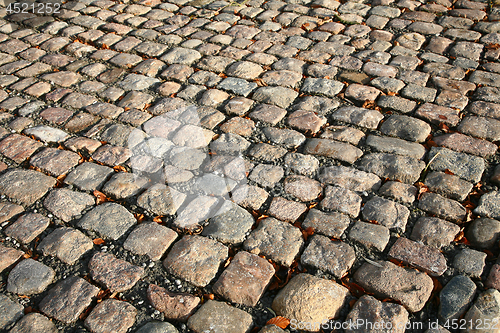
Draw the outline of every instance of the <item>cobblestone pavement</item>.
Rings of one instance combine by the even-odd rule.
[[[500,231],[500,162],[497,147],[500,137],[500,5],[497,0],[341,0],[246,0],[242,3],[207,0],[82,0],[60,3],[1,3],[0,12],[0,332],[215,332],[219,333],[316,331],[357,332],[499,332],[500,322],[500,267],[498,238]]]

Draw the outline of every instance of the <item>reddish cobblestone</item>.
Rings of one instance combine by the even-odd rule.
[[[20,163],[24,161],[28,158],[44,144],[41,143],[24,136],[17,134],[13,134],[0,142],[0,153],[1,153],[8,158],[12,159],[15,163]]]
[[[133,287],[141,277],[144,272],[143,268],[138,267],[131,264],[126,261],[116,258],[110,254],[99,252],[94,254],[90,260],[89,265],[90,274],[94,280],[114,292],[123,292]]]
[[[215,292],[231,302],[248,306],[255,306],[259,300],[273,276],[275,271],[272,265],[264,259],[252,254],[243,251],[236,254],[228,267],[224,271],[213,287]]]
[[[155,309],[163,313],[166,318],[168,319],[180,321],[186,321],[194,313],[196,308],[200,302],[200,298],[187,293],[172,293],[161,287],[153,284],[149,285],[147,292],[149,300]]]
[[[16,249],[56,271],[54,287],[75,273],[90,280],[88,260],[97,253],[111,253],[145,269],[145,279],[126,292],[109,295],[105,288],[89,309],[94,290],[75,306],[71,293],[54,302],[52,312],[39,302],[53,291],[12,302],[14,295],[0,296],[0,330],[17,332],[89,330],[93,332],[148,331],[285,332],[276,325],[264,325],[274,314],[301,321],[362,319],[415,324],[418,318],[438,317],[443,325],[451,318],[490,318],[485,309],[497,304],[498,292],[490,290],[475,299],[476,283],[464,275],[486,277],[492,263],[486,260],[498,241],[500,167],[495,167],[500,128],[499,11],[483,2],[441,0],[433,2],[378,0],[360,3],[325,0],[248,1],[237,6],[210,0],[142,0],[136,3],[82,0],[63,4],[59,14],[11,13],[0,7],[0,224],[0,238],[4,247]],[[286,268],[279,268],[268,292],[266,277],[248,281],[259,284],[256,290],[236,289],[240,268],[218,292],[214,292],[219,276],[231,272],[247,250],[257,262],[286,266],[295,273],[285,279]],[[156,310],[144,304],[147,286],[153,283],[175,293],[174,302],[189,297],[204,304],[192,303],[186,325],[168,317],[160,304]],[[345,295],[340,291],[333,302],[308,291],[319,285],[330,291],[338,288],[313,280],[325,274],[338,277],[354,291],[352,276],[364,275],[357,283],[378,300],[365,296],[338,312]],[[442,256],[453,261],[439,280],[447,283],[439,296],[440,304],[428,299],[429,276],[399,267],[376,271],[391,258],[438,276],[446,267]],[[283,312],[271,313],[264,305],[276,300],[290,284],[296,284]],[[5,287],[22,270],[12,264],[3,270]],[[188,236],[203,239],[203,251],[184,239]],[[159,268],[156,261],[166,258],[173,261],[171,267]],[[294,282],[306,268],[314,277]],[[38,279],[32,290],[42,290],[44,279]],[[252,305],[236,308],[221,301]],[[190,252],[187,260],[170,254]],[[410,316],[397,301],[416,313]],[[24,306],[29,315],[19,321]]]

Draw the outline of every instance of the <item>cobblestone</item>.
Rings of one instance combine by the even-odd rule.
[[[416,241],[421,242],[426,245],[439,248],[449,245],[454,240],[456,235],[460,232],[460,227],[453,223],[434,217],[422,217],[417,220],[412,231],[411,238]]]
[[[462,274],[467,275],[473,277],[480,277],[485,267],[486,253],[466,248],[464,249],[456,255],[453,261],[453,266]]]
[[[255,306],[266,288],[275,272],[273,266],[264,259],[252,254],[243,251],[236,254],[233,260],[214,285],[214,291],[218,294],[234,303],[250,306]],[[242,293],[241,289],[247,290]]]
[[[432,276],[441,276],[447,269],[446,259],[437,249],[419,244],[401,236],[391,248],[388,255],[393,258],[416,267],[426,272]]]
[[[45,290],[47,286],[51,284],[55,276],[55,272],[49,267],[30,258],[29,258],[22,261],[13,268],[9,274],[8,278],[7,291],[13,293],[24,295],[29,295],[41,293]]]
[[[10,198],[18,201],[26,205],[30,205],[45,195],[49,189],[56,184],[56,179],[33,170],[12,169],[0,176],[0,192]]]
[[[221,264],[227,259],[228,251],[227,247],[213,240],[199,236],[184,236],[179,242],[175,243],[168,255],[163,264],[168,271],[177,276],[197,286],[202,287],[208,284],[214,278],[218,271]]]
[[[91,240],[80,231],[69,227],[62,227],[54,230],[40,242],[38,249],[45,255],[54,256],[63,262],[72,265],[85,253],[94,247]]]
[[[164,314],[166,318],[185,322],[194,312],[197,306],[200,302],[200,298],[190,294],[180,293],[172,293],[163,288],[153,284],[148,287],[148,298],[152,304],[156,309]]]
[[[298,322],[306,322],[311,324],[310,331],[315,331],[320,328],[319,324],[326,319],[336,317],[343,306],[349,291],[344,287],[339,285],[335,282],[315,277],[308,274],[299,274],[292,279],[280,292],[273,301],[272,308],[277,314]]]
[[[109,332],[111,331],[119,333],[125,333],[134,324],[137,311],[135,307],[126,302],[113,299],[106,299],[94,308],[84,322],[85,326],[92,332]]]
[[[50,320],[46,317],[40,314],[36,313],[29,313],[21,318],[16,324],[10,331],[14,333],[22,333],[41,332],[41,331],[49,333],[54,333],[58,332],[56,325]]]
[[[302,247],[304,242],[300,230],[286,222],[282,222],[272,218],[268,218],[261,221],[259,225],[248,237],[243,245],[245,250],[253,254],[261,254],[278,263],[285,266],[290,266],[293,260]]]
[[[448,320],[458,318],[465,313],[470,303],[475,296],[477,287],[471,279],[462,275],[457,275],[448,282],[440,292],[440,297],[441,301],[438,315],[441,322],[444,323]]]
[[[421,252],[445,255],[451,266],[438,280],[443,284],[462,274],[487,277],[485,287],[498,286],[498,266],[489,260],[483,265],[484,253],[496,255],[498,204],[497,142],[500,138],[499,31],[499,10],[484,3],[464,0],[428,2],[380,0],[342,3],[333,0],[269,1],[253,0],[239,7],[207,0],[147,0],[131,3],[80,0],[62,5],[60,14],[10,13],[0,4],[0,101],[0,241],[13,255],[4,259],[1,284],[8,288],[8,279],[21,255],[37,260],[55,271],[54,287],[76,275],[89,276],[88,260],[97,253],[110,253],[144,269],[144,280],[122,294],[110,295],[103,287],[97,302],[86,298],[75,307],[36,315],[50,290],[20,301],[28,314],[13,330],[30,332],[29,323],[53,330],[206,332],[283,331],[280,327],[265,324],[273,315],[266,309],[303,269],[303,262],[319,257],[308,250],[323,236],[328,244],[348,244],[356,249],[354,264],[338,278],[358,297],[352,278],[363,271],[363,257],[385,263],[399,247],[404,265],[416,265],[437,275],[444,268],[441,257],[431,269]],[[384,318],[384,311],[396,311],[390,320],[413,323],[439,314],[439,305],[426,296],[413,302],[411,317],[401,306],[393,305],[392,287],[384,283],[373,299],[366,297],[337,313],[339,322],[351,318]],[[240,302],[247,289],[232,289],[230,298],[213,290],[222,271],[230,271],[242,255],[292,268],[285,281],[282,267],[269,279],[247,279],[260,285],[246,305],[237,309],[218,301]],[[210,264],[210,279],[195,291],[192,282],[200,266],[195,255],[188,280],[153,262],[167,257],[190,233],[211,241],[209,257],[222,245],[226,254]],[[152,283],[174,292],[171,300],[197,299],[185,314],[192,315],[203,302],[198,319],[170,319],[163,309],[142,305]],[[492,293],[490,302],[465,300],[461,318],[488,318],[484,309],[496,304]],[[130,306],[131,315],[123,320],[112,305],[110,313],[95,315],[111,303]],[[474,273],[456,268],[452,260],[465,249],[475,252],[461,260]],[[333,274],[316,263],[308,267],[315,278]],[[293,313],[307,313],[309,304],[302,304]],[[10,327],[14,325],[13,317],[3,316]],[[71,303],[71,294],[60,299]],[[235,318],[226,318],[230,308]],[[185,260],[176,258],[180,268]],[[234,320],[236,327],[224,326]]]
[[[356,272],[354,277],[365,289],[369,290],[382,297],[390,297],[401,302],[410,312],[415,312],[420,310],[430,296],[433,286],[432,279],[423,273],[417,272],[413,270],[409,270],[395,265],[390,262],[378,261],[377,263],[383,267],[376,266],[369,263],[364,263]]]
[[[370,221],[375,221],[380,224],[385,226],[390,229],[395,229],[405,231],[408,218],[411,212],[404,206],[395,202],[379,197],[374,197],[363,206],[362,215],[365,220]]]
[[[311,266],[318,269],[328,272],[340,279],[352,266],[355,260],[355,253],[353,248],[348,244],[341,242],[333,242],[324,236],[317,235],[313,237],[311,241],[304,251],[301,258],[301,263],[307,266]]]
[[[7,268],[12,265],[24,254],[22,251],[11,248],[10,247],[0,246],[1,261],[0,262],[0,272],[4,271]]]
[[[137,222],[133,215],[125,208],[115,203],[105,203],[96,207],[86,214],[83,217],[78,223],[78,226],[87,230],[92,230],[105,237],[108,237],[115,240],[122,236],[129,228]]]
[[[23,316],[23,306],[16,302],[12,300],[4,294],[0,294],[0,309],[2,310],[2,314],[0,317],[0,328],[5,329],[9,328],[13,324],[19,319]]]
[[[90,274],[94,280],[114,292],[122,292],[132,288],[141,277],[144,272],[143,268],[135,266],[123,260],[115,258],[112,254],[102,253],[95,253],[90,260],[89,265]]]
[[[27,213],[18,218],[17,221],[10,225],[6,228],[5,233],[10,237],[12,237],[23,243],[29,243],[45,230],[49,226],[50,220],[42,215],[34,213]]]
[[[404,332],[404,326],[408,320],[408,313],[404,307],[400,305],[388,302],[381,302],[369,295],[363,295],[354,305],[354,306],[347,316],[346,320],[353,322],[370,322],[374,324],[383,322],[393,327],[393,332]],[[354,332],[356,329],[347,329],[346,332]]]
[[[252,326],[252,318],[248,313],[221,302],[209,300],[192,316],[188,319],[188,327],[197,333],[201,333],[206,330],[207,325],[215,331],[223,333],[249,332]]]
[[[68,323],[75,322],[86,307],[90,305],[92,298],[96,296],[99,290],[99,289],[78,276],[72,276],[59,282],[54,286],[42,300],[40,304],[40,310],[49,317],[52,317],[64,323]]]

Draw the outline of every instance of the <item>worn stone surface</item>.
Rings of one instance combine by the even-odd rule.
[[[420,173],[425,167],[425,162],[405,156],[382,153],[372,153],[361,158],[360,165],[361,170],[375,174],[380,177],[387,178],[391,180],[397,180],[406,183],[413,183],[418,180]]]
[[[320,173],[319,178],[322,183],[335,185],[354,191],[367,191],[371,190],[375,191],[381,186],[381,181],[379,177],[374,174],[361,171],[354,168],[349,168],[342,166],[334,166],[323,168]]]
[[[0,246],[0,252],[1,256],[0,265],[0,272],[4,271],[7,268],[12,265],[24,254],[22,251],[11,248],[10,247]]]
[[[70,323],[75,322],[86,307],[90,305],[92,298],[96,296],[99,290],[99,289],[78,276],[71,276],[59,282],[49,290],[48,294],[44,297],[40,303],[40,309],[43,313],[60,321],[66,323]]]
[[[411,239],[433,247],[440,248],[449,245],[454,240],[456,235],[460,232],[460,227],[453,223],[434,217],[420,217],[414,225],[411,235]]]
[[[12,300],[4,294],[0,294],[0,307],[2,315],[0,317],[0,328],[5,329],[9,328],[14,323],[20,318],[24,315],[23,306],[16,302]]]
[[[368,248],[374,248],[380,251],[384,250],[389,241],[390,236],[389,229],[381,225],[374,224],[357,221],[354,225],[349,232],[349,238],[354,241],[358,242]]]
[[[248,237],[243,245],[244,249],[253,254],[263,255],[280,264],[286,266],[290,266],[292,262],[303,246],[304,242],[300,230],[288,223],[279,221],[273,218],[267,218],[259,222],[258,226]]]
[[[349,245],[343,242],[331,241],[325,236],[316,235],[311,240],[309,244],[305,249],[301,257],[301,263],[330,273],[339,278],[340,278],[350,269],[354,262],[355,258],[355,253],[353,248]]]
[[[197,286],[203,287],[209,283],[214,278],[218,271],[221,264],[227,259],[228,253],[228,248],[214,240],[200,236],[184,236],[179,242],[175,243],[168,255],[163,263],[164,267],[172,274],[181,278]]]
[[[206,331],[208,326],[209,332],[234,333],[239,332],[246,333],[250,332],[252,326],[252,316],[241,310],[221,302],[209,300],[192,316],[189,318],[187,326],[196,333],[201,333]]]
[[[13,268],[9,274],[8,278],[7,291],[21,295],[29,295],[41,293],[46,289],[49,284],[51,284],[56,274],[54,270],[43,264],[30,258],[29,258],[22,261]]]
[[[475,183],[479,181],[484,170],[485,166],[484,160],[478,157],[452,151],[446,148],[442,148],[432,147],[428,158],[431,159],[439,153],[439,154],[428,167],[432,170],[443,171],[447,169],[456,175],[464,179]]]
[[[68,175],[65,179],[65,183],[73,185],[84,191],[91,191],[100,189],[101,187],[110,175],[113,174],[113,170],[111,168],[93,163],[86,162],[81,164],[72,171]]]
[[[9,332],[18,333],[29,333],[40,332],[55,333],[59,331],[56,326],[51,320],[44,316],[38,313],[29,313],[19,320],[16,324]]]
[[[321,203],[321,208],[329,210],[335,210],[348,215],[354,218],[358,216],[361,206],[362,201],[361,197],[352,191],[336,186],[327,186],[325,190],[325,196]]]
[[[111,331],[119,333],[125,333],[134,324],[137,311],[137,309],[127,302],[111,299],[106,299],[94,308],[85,320],[84,324],[91,332],[109,332]]]
[[[100,252],[94,254],[90,260],[89,265],[90,274],[94,280],[114,292],[122,292],[132,288],[139,279],[140,279],[144,272],[143,268],[138,267],[131,264],[126,261],[116,258],[110,254]]]
[[[332,281],[319,278],[304,273],[298,275],[291,279],[287,285],[281,290],[272,303],[273,310],[279,315],[300,322],[310,323],[310,327],[305,329],[309,331],[318,331],[322,322],[329,319],[337,317],[349,293],[348,289]]]
[[[51,148],[47,148],[42,151],[31,158],[30,162],[33,166],[42,170],[43,171],[48,173],[52,176],[57,177],[61,175],[65,174],[73,167],[77,165],[80,160],[80,156],[78,154],[64,150],[62,150]]]
[[[473,323],[467,328],[471,332],[477,332],[482,329],[479,323],[481,322],[488,323],[491,319],[492,325],[492,329],[498,319],[499,313],[498,307],[500,299],[500,295],[498,291],[493,289],[489,289],[480,294],[478,298],[475,302],[473,306],[469,309],[464,318],[467,321]]]
[[[327,236],[339,239],[350,224],[350,220],[348,216],[341,213],[335,212],[327,213],[321,211],[317,209],[310,209],[305,218],[302,224],[303,228],[312,228],[316,232]]]
[[[362,215],[365,220],[370,221],[375,221],[379,224],[383,225],[390,229],[405,230],[407,221],[410,214],[410,211],[404,206],[395,202],[379,197],[374,197],[363,206]]]
[[[39,235],[49,226],[50,220],[44,216],[40,214],[34,213],[27,213],[18,218],[15,222],[7,227],[5,231],[6,235],[14,238],[23,243],[29,243]]]
[[[462,274],[474,277],[480,277],[485,267],[486,253],[470,249],[465,248],[458,253],[454,258],[453,262],[453,266]]]
[[[477,215],[485,216],[497,219],[500,218],[500,212],[498,209],[498,201],[500,197],[499,192],[492,191],[481,196],[478,207],[474,211]]]
[[[24,136],[17,134],[13,134],[0,142],[0,153],[6,157],[11,159],[17,163],[21,163],[29,157],[38,149],[43,146],[43,144]]]
[[[37,200],[44,196],[48,190],[56,184],[56,179],[33,170],[12,169],[0,176],[0,192],[12,199],[24,204],[29,205],[33,204]]]
[[[115,203],[104,203],[91,210],[78,222],[78,226],[87,230],[92,230],[105,237],[108,237],[115,240],[122,236],[131,226],[137,223],[137,222],[133,215],[125,208]]]
[[[57,189],[52,191],[51,191],[44,201],[44,206],[56,216],[67,223],[75,217],[80,217],[83,211],[92,206],[95,202],[93,197],[87,194],[64,189]]]
[[[232,302],[249,306],[255,306],[259,300],[275,272],[274,267],[264,259],[244,251],[237,253],[237,254],[214,285],[214,291],[226,299]]]
[[[54,230],[41,241],[38,248],[45,255],[58,257],[58,259],[67,264],[73,264],[86,252],[93,248],[93,244],[91,240],[80,231],[69,227],[62,227]]]
[[[471,279],[462,275],[457,275],[448,282],[440,292],[440,303],[438,316],[441,323],[443,324],[448,320],[458,318],[466,312],[469,305],[476,293],[477,287]]]
[[[96,252],[109,253],[145,269],[144,279],[122,295],[103,290],[81,317],[68,324],[51,317],[59,331],[147,331],[189,332],[196,331],[146,305],[147,285],[152,283],[179,294],[225,302],[238,297],[225,298],[213,291],[216,280],[256,234],[260,244],[251,251],[276,265],[290,265],[293,274],[285,279],[285,268],[280,268],[255,306],[234,305],[252,316],[252,325],[231,328],[239,333],[248,329],[284,332],[280,327],[265,324],[274,314],[267,308],[289,279],[305,269],[316,276],[333,273],[299,262],[317,235],[347,244],[356,249],[356,260],[342,281],[359,296],[351,278],[365,260],[390,260],[388,253],[406,238],[415,243],[411,253],[404,252],[410,266],[425,258],[414,254],[427,247],[442,251],[450,266],[438,280],[443,284],[460,274],[453,260],[464,248],[488,254],[481,274],[475,267],[472,274],[484,284],[489,273],[491,286],[500,286],[493,258],[497,255],[500,171],[496,155],[500,138],[500,10],[485,0],[429,1],[397,0],[352,1],[318,0],[247,1],[237,6],[229,1],[197,0],[147,0],[123,2],[80,0],[61,4],[60,13],[10,12],[7,2],[0,12],[0,241],[13,255],[2,262],[4,290],[20,254],[38,261],[57,271],[54,284],[73,274],[91,279],[87,262]],[[227,246],[228,258],[214,264],[218,269],[202,290],[158,264],[181,239],[176,232],[204,237]],[[96,305],[109,298],[126,301],[137,309],[137,321],[105,322],[89,329],[84,322]],[[439,304],[434,296],[419,312],[408,317],[411,325],[437,316]],[[375,296],[383,303],[369,302],[360,318],[381,315],[394,300],[387,296]],[[28,313],[37,312],[48,290],[37,296],[19,299]],[[258,229],[268,216],[282,221],[279,227]],[[197,331],[224,331],[223,325],[208,326],[201,319]],[[471,267],[484,261],[479,255],[460,260]],[[351,302],[336,320],[343,323],[355,304]]]
[[[125,249],[133,252],[139,255],[147,255],[152,260],[159,260],[172,243],[176,240],[178,236],[176,232],[155,222],[144,222],[135,228],[129,235],[123,245]]]
[[[466,216],[466,209],[461,204],[454,200],[448,199],[438,194],[427,192],[422,194],[422,196],[418,203],[419,208],[432,214],[434,214],[441,218],[453,221],[460,221],[465,220]]]
[[[5,202],[0,202],[0,222],[4,222],[11,219],[12,218],[21,213],[25,210],[22,206],[8,202],[9,201],[3,201]]]
[[[389,297],[401,302],[410,312],[415,312],[420,311],[430,297],[433,287],[432,279],[425,274],[412,270],[400,267],[390,262],[384,261],[377,261],[377,266],[370,263],[365,263],[358,269],[354,275],[354,279],[364,288],[372,292],[381,297]]]
[[[346,332],[356,332],[362,330],[368,332],[372,332],[376,330],[374,327],[388,326],[392,327],[391,331],[401,333],[405,331],[405,326],[408,320],[409,315],[405,308],[401,305],[388,302],[382,302],[371,296],[367,295],[363,295],[354,305],[354,306],[347,316],[346,320],[355,323],[359,323],[359,325],[354,324],[354,327],[346,329]]]
[[[167,319],[170,319],[182,321],[186,321],[194,312],[200,302],[200,298],[187,293],[173,293],[157,285],[151,284],[148,288],[148,298],[151,303],[156,309],[164,314]]]
[[[441,276],[447,269],[446,259],[437,249],[420,244],[403,237],[401,237],[394,244],[389,251],[388,255],[393,258],[416,267],[426,272],[432,276]]]
[[[206,236],[212,237],[225,244],[240,244],[244,241],[247,234],[250,230],[254,223],[254,218],[249,212],[230,201],[225,201],[217,214],[209,220],[209,225],[203,229],[203,235]]]

